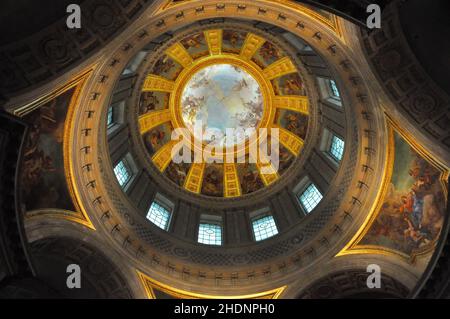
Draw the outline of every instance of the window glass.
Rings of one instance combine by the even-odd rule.
[[[256,241],[260,241],[271,237],[279,233],[273,217],[273,216],[268,215],[270,216],[265,216],[257,218],[256,218],[252,221],[253,231],[255,238]]]

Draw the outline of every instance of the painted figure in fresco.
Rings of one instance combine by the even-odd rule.
[[[187,95],[183,101],[183,113],[187,118],[187,124],[193,124],[197,118],[197,114],[200,114],[205,102],[205,96],[199,97],[198,97],[191,95]]]
[[[199,33],[199,34],[192,35],[192,36],[182,41],[182,44],[187,48],[199,48],[203,43],[203,35]]]
[[[166,172],[166,173],[171,180],[177,184],[177,185],[182,186],[184,185],[184,182],[187,176],[187,170],[185,167],[185,163],[177,163],[171,162],[171,164],[167,167]]]
[[[240,79],[240,80],[236,82],[232,89],[234,91],[238,91],[238,92],[245,88],[248,88],[248,84],[245,79]]]
[[[283,89],[283,93],[286,95],[292,95],[299,94],[301,91],[303,87],[301,80],[297,74],[295,74],[290,76],[286,79],[282,89]]]
[[[44,153],[39,144],[41,135],[45,131],[50,131],[56,123],[56,117],[55,112],[56,102],[54,99],[50,104],[42,107],[39,111],[38,116],[36,116],[30,130],[29,137],[25,146],[24,163],[22,168],[22,172],[24,179],[24,188],[26,189],[34,187],[38,183],[45,172],[55,171],[52,158]]]
[[[393,176],[381,210],[376,220],[364,241],[367,243],[380,245],[395,249],[408,254],[434,241],[439,235],[443,221],[443,211],[441,207],[445,207],[445,198],[444,191],[439,181],[440,172],[436,169],[417,153],[400,137],[396,135],[396,149]]]
[[[140,115],[145,114],[150,111],[151,111],[155,110],[160,101],[159,100],[154,94],[154,92],[144,92],[142,95],[141,102],[139,110]]]
[[[160,75],[169,72],[175,65],[174,61],[169,58],[168,56],[164,56],[162,59],[158,60],[159,61],[155,64],[153,72],[158,75]]]
[[[242,38],[241,34],[237,32],[231,31],[225,31],[223,34],[223,40],[228,42],[233,48],[236,48]]]
[[[213,169],[208,172],[207,172],[205,177],[203,181],[203,192],[207,194],[216,195],[221,195],[220,185],[221,181],[220,175],[218,171],[215,169]]]
[[[413,222],[415,227],[419,229],[422,227],[423,204],[423,198],[418,198],[413,190],[411,192],[413,199],[413,205],[412,218],[411,218]]]
[[[276,60],[280,58],[281,57],[280,53],[276,47],[271,43],[270,42],[266,42],[261,46],[260,53],[261,56],[264,60],[269,61],[273,59]]]
[[[248,164],[244,164],[245,166],[245,173],[243,174],[241,183],[242,187],[244,193],[250,193],[255,191],[263,187],[262,181],[261,181],[259,177],[258,172],[251,170],[250,166]]]
[[[161,143],[164,139],[165,135],[165,132],[161,130],[157,129],[153,131],[150,138],[150,142],[153,149],[155,149],[160,146],[162,146]]]
[[[299,136],[300,137],[304,137],[306,134],[306,129],[305,125],[302,125],[301,116],[300,114],[291,112],[285,115],[284,118],[287,123],[286,125],[286,129]]]
[[[27,210],[32,210],[46,208],[56,208],[68,210],[74,210],[64,175],[63,152],[63,143],[65,120],[68,105],[73,91],[67,91],[67,92],[37,109],[24,117],[26,121],[30,124],[30,132],[24,148],[24,157],[21,169],[21,175],[23,190],[23,203]]]
[[[408,227],[404,232],[404,235],[406,240],[410,239],[414,241],[415,243],[420,242],[423,238],[422,234],[418,231],[415,228],[410,219],[406,218],[404,218],[405,222],[407,223]]]

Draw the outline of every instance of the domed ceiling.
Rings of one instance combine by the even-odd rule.
[[[16,110],[30,123],[31,134],[24,148],[21,189],[24,199],[18,207],[23,209],[29,240],[36,248],[60,238],[66,247],[90,251],[111,260],[114,280],[127,281],[130,289],[154,299],[158,290],[179,297],[313,296],[323,291],[325,286],[345,288],[326,291],[319,296],[335,294],[345,296],[367,286],[365,280],[367,263],[375,263],[383,269],[382,287],[402,287],[388,278],[394,278],[410,289],[418,282],[441,239],[444,228],[448,189],[444,184],[448,177],[448,164],[429,151],[419,134],[413,136],[388,109],[397,112],[397,107],[385,100],[369,69],[361,64],[360,43],[349,25],[329,24],[312,12],[291,2],[277,1],[246,1],[245,6],[229,1],[222,5],[212,2],[178,1],[173,7],[146,14],[92,59],[92,66],[80,65],[75,79],[61,86]],[[260,144],[272,148],[274,134],[279,134],[280,147],[274,158],[280,158],[279,166],[259,156],[252,158],[252,150]],[[267,129],[269,136],[257,135],[260,129]],[[62,258],[71,256],[61,251]]]
[[[309,117],[309,104],[304,82],[293,60],[282,45],[250,32],[225,28],[196,31],[183,36],[174,43],[157,51],[152,57],[154,61],[148,69],[139,103],[139,129],[149,157],[154,165],[163,176],[189,192],[216,197],[238,197],[254,192],[269,186],[286,173],[299,155],[307,137]],[[279,135],[279,149],[270,153],[272,137]],[[275,165],[269,160],[278,154],[280,161]],[[261,146],[259,154],[251,151]],[[176,160],[172,154],[180,155]]]

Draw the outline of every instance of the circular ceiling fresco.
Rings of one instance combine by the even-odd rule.
[[[215,64],[200,70],[189,80],[183,91],[181,105],[183,119],[185,124],[196,138],[215,145],[222,146],[243,143],[246,135],[239,134],[226,144],[227,130],[234,132],[242,132],[247,128],[256,129],[260,122],[263,112],[263,98],[259,84],[252,76],[238,66],[227,64]],[[197,132],[206,132],[205,137]],[[193,128],[198,127],[202,129],[197,131]]]
[[[169,45],[163,47],[153,55],[141,89],[138,123],[144,146],[153,165],[160,174],[186,191],[207,196],[233,198],[246,195],[268,187],[286,173],[300,155],[307,138],[310,107],[304,83],[294,61],[281,44],[253,33],[234,29],[208,29],[180,36]],[[176,159],[173,154],[181,155]]]

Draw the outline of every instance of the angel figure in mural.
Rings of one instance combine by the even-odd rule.
[[[409,227],[405,230],[404,231],[405,240],[410,239],[417,243],[423,239],[423,235],[418,231],[415,229],[410,219],[409,219],[405,217],[404,219],[408,226]]]
[[[437,175],[431,172],[431,168],[428,163],[417,155],[411,164],[408,175],[413,178],[413,182],[408,193],[401,196],[402,205],[400,211],[403,215],[405,219],[407,227],[404,234],[420,246],[427,243],[431,240],[436,237],[440,230],[442,225],[443,217],[436,202],[436,197],[435,189],[440,186],[437,182]]]
[[[196,119],[197,115],[200,111],[201,110],[205,100],[205,96],[200,97],[196,97],[192,95],[188,95],[183,101],[183,112],[187,115],[188,123],[193,124]]]
[[[387,247],[409,255],[421,249],[425,249],[437,239],[442,228],[444,217],[444,210],[446,206],[446,191],[440,181],[441,171],[430,164],[426,158],[419,154],[398,134],[394,134],[395,148],[393,170],[388,189],[378,216],[371,228],[362,242],[366,244],[373,244]]]
[[[170,179],[176,183],[180,186],[182,186],[187,176],[186,170],[184,169],[183,164],[179,164],[175,163],[172,162],[168,167],[167,169],[167,173]]]

